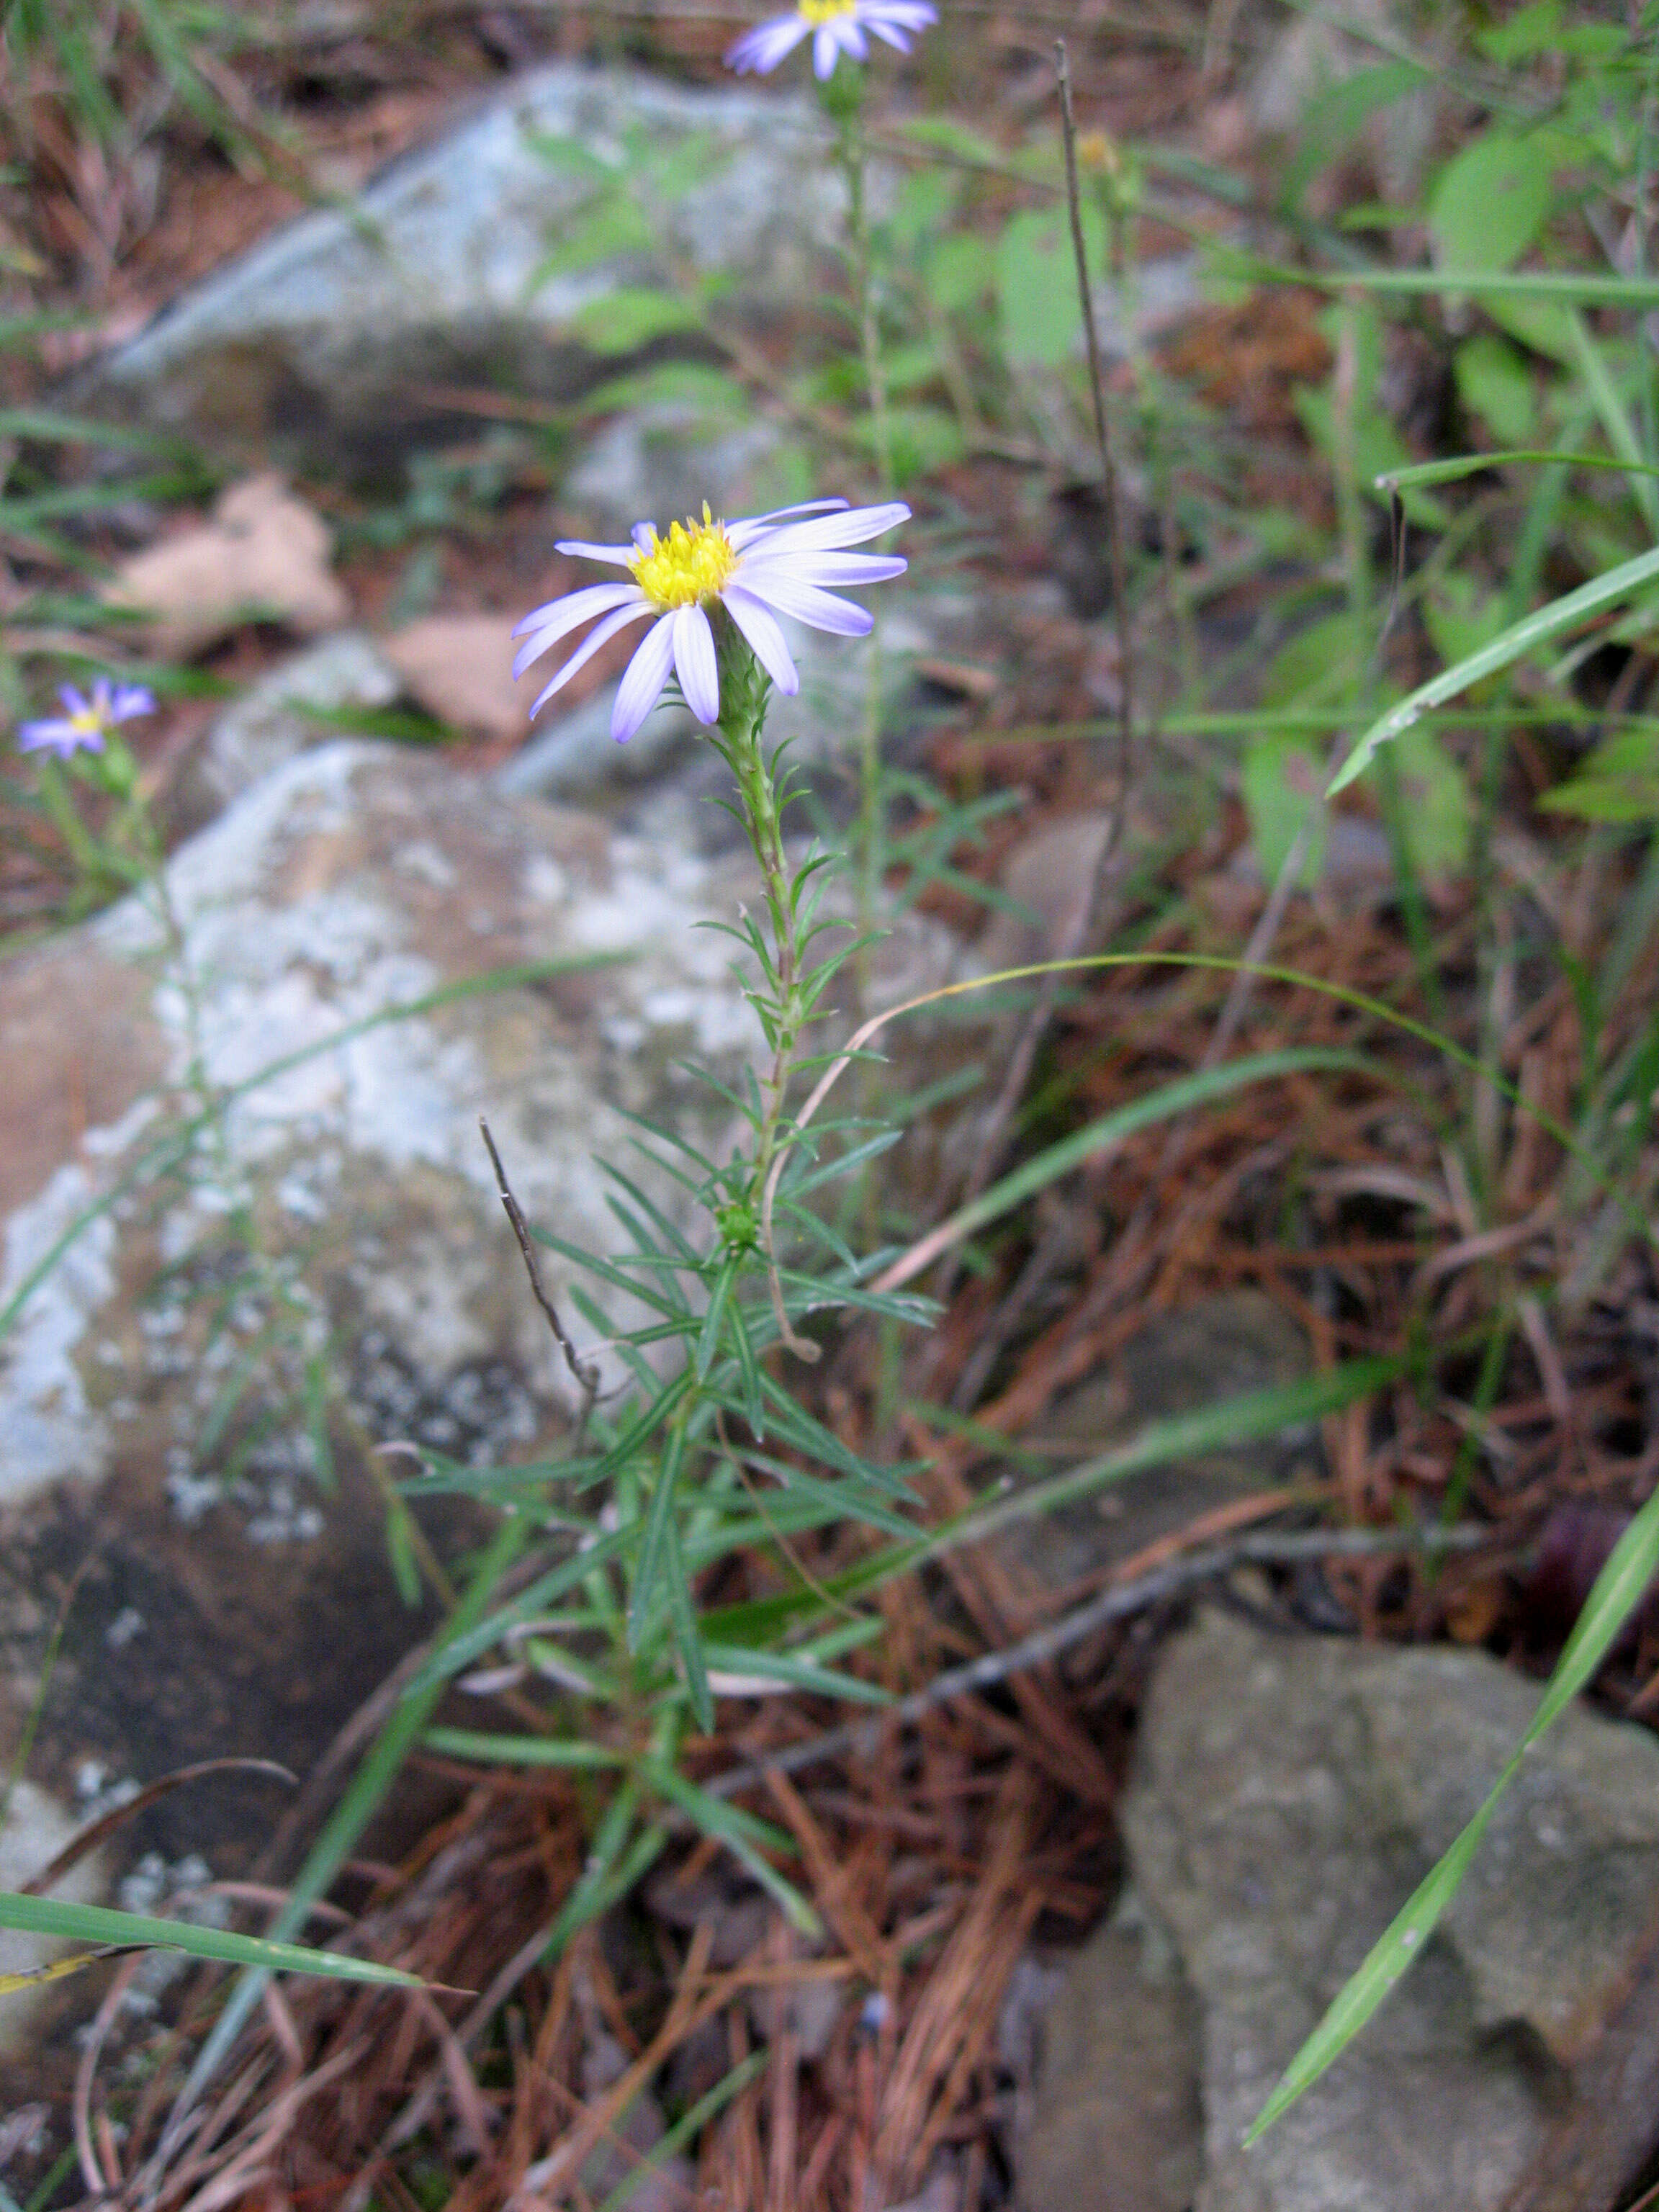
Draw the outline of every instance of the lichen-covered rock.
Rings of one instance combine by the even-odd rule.
[[[1170,1645],[1151,1688],[1124,1817],[1133,1884],[1152,1921],[1167,1929],[1199,2016],[1194,2045],[1206,2138],[1199,2212],[1604,2212],[1651,2148],[1659,2106],[1659,1745],[1645,1732],[1572,1708],[1529,1759],[1497,1814],[1470,1874],[1421,1958],[1358,2040],[1254,2150],[1240,2142],[1290,2058],[1403,1900],[1475,1810],[1531,1717],[1536,1688],[1482,1653],[1275,1637],[1212,1613]],[[1137,2032],[1128,1978],[1105,1979],[1112,2014],[1094,2031],[1102,2064]],[[1073,2199],[1077,2212],[1156,2206],[1151,2191]],[[1158,1991],[1148,2033],[1166,2035],[1170,2000]]]
[[[140,897],[0,967],[0,1308],[17,1304],[0,1344],[0,1769],[21,1737],[61,1593],[82,1568],[30,1774],[67,1800],[85,1763],[147,1783],[187,1760],[231,1753],[276,1757],[301,1771],[425,1625],[395,1588],[369,1443],[411,1441],[471,1463],[526,1458],[564,1423],[573,1389],[528,1291],[477,1129],[485,1113],[530,1218],[600,1252],[622,1244],[596,1153],[652,1182],[668,1209],[684,1202],[638,1158],[630,1114],[657,1117],[705,1146],[723,1142],[730,1109],[678,1065],[692,1055],[731,1083],[760,1041],[723,937],[698,925],[757,896],[751,861],[687,856],[529,799],[508,805],[432,756],[337,739],[284,761],[177,852],[167,870],[167,917]],[[270,1824],[273,1784],[202,1783],[147,1814],[137,1841],[173,1861],[199,1849],[220,1874]],[[889,940],[881,992],[900,997],[955,969],[956,941],[915,921]],[[550,1251],[543,1261],[555,1297],[568,1297],[569,1269]]]
[[[558,65],[524,75],[445,136],[393,162],[349,206],[312,212],[278,231],[182,298],[82,380],[82,400],[241,443],[276,441],[373,463],[398,461],[412,431],[458,420],[442,387],[501,379],[550,398],[572,398],[659,343],[676,325],[671,308],[641,321],[639,295],[688,270],[721,280],[720,316],[750,324],[813,299],[837,247],[844,197],[823,125],[805,101],[744,88],[684,89],[636,74]],[[632,216],[586,234],[602,196],[630,174]],[[607,322],[607,301],[625,292],[629,323]]]

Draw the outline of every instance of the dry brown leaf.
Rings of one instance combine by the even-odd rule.
[[[235,484],[221,495],[210,521],[147,549],[121,563],[105,595],[111,604],[137,610],[154,618],[152,645],[164,657],[185,659],[252,617],[276,619],[307,636],[339,627],[349,618],[349,601],[329,568],[330,536],[324,521],[276,476],[269,473]]]
[[[381,648],[413,699],[446,724],[496,741],[518,740],[525,734],[532,687],[516,688],[512,677],[512,617],[506,614],[434,615],[413,623],[381,641]]]

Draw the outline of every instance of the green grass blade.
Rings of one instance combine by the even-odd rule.
[[[700,2099],[666,2130],[599,2207],[597,2212],[623,2212],[641,2184],[686,2145],[695,2141],[703,2128],[767,2067],[772,2056],[764,2047],[744,2059]]]
[[[1373,479],[1376,488],[1385,492],[1458,481],[1493,468],[1513,464],[1561,465],[1659,478],[1659,467],[1650,466],[1638,459],[1528,448],[1505,449],[1463,455],[1384,471]],[[1282,723],[1284,716],[1273,718]]]
[[[1313,1048],[1297,1048],[1241,1058],[1170,1083],[1092,1122],[1034,1157],[949,1218],[879,1279],[878,1287],[888,1290],[921,1272],[934,1255],[996,1220],[1083,1163],[1096,1158],[1142,1129],[1224,1097],[1259,1081],[1303,1072],[1375,1073],[1370,1063],[1352,1052]]]
[[[1438,706],[1521,658],[1543,642],[1626,598],[1659,574],[1659,548],[1619,565],[1508,628],[1487,645],[1419,688],[1381,716],[1362,736],[1328,789],[1328,797],[1335,795],[1364,772],[1380,746],[1412,726],[1425,710]]]
[[[370,1961],[279,1941],[254,1938],[203,1926],[41,1897],[0,1893],[0,1927],[98,1945],[175,1950],[201,1959],[257,1968],[266,1973],[281,1971],[409,1988],[422,1986],[418,1977]]]
[[[748,1676],[806,1692],[854,1702],[880,1705],[890,1702],[890,1694],[878,1685],[817,1664],[799,1656],[740,1646],[704,1643],[702,1654],[709,1668],[718,1673]]]
[[[1320,2076],[1370,2019],[1420,1951],[1465,1875],[1500,1800],[1520,1768],[1526,1753],[1590,1681],[1659,1570],[1659,1492],[1656,1492],[1628,1526],[1601,1570],[1530,1723],[1484,1803],[1394,1920],[1297,2053],[1245,2138],[1247,2146],[1258,2140]]]
[[[1587,389],[1610,446],[1635,480],[1631,490],[1650,534],[1659,537],[1659,498],[1650,480],[1656,471],[1645,465],[1636,429],[1610,374],[1604,355],[1591,337],[1582,314],[1573,307],[1565,311],[1572,344]]]

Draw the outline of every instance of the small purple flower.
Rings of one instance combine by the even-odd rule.
[[[798,0],[793,13],[768,21],[741,36],[726,54],[726,64],[736,71],[770,72],[807,36],[812,38],[814,73],[820,81],[829,80],[842,52],[860,63],[868,58],[867,30],[901,52],[909,52],[909,36],[938,21],[937,9],[927,0]]]
[[[71,685],[62,686],[59,696],[64,709],[63,716],[26,721],[17,730],[17,743],[21,751],[50,749],[66,760],[79,748],[102,752],[107,737],[118,724],[156,712],[156,703],[152,692],[143,686],[112,684],[101,676],[94,680],[90,701]]]
[[[860,509],[833,498],[728,524],[714,520],[705,502],[702,521],[677,522],[660,538],[653,522],[635,525],[630,544],[611,546],[563,540],[557,550],[629,569],[632,582],[590,586],[568,593],[527,614],[512,634],[526,639],[513,664],[514,679],[553,645],[596,617],[595,627],[534,702],[532,716],[615,634],[649,614],[658,617],[636,649],[619,686],[611,716],[612,738],[624,743],[639,730],[673,672],[691,713],[706,726],[720,719],[719,677],[714,637],[706,610],[715,600],[722,605],[780,692],[797,694],[800,682],[776,616],[782,613],[831,635],[864,635],[873,627],[869,612],[825,586],[859,586],[889,580],[907,568],[902,557],[852,554],[841,550],[880,536],[909,518],[910,508],[900,501]]]

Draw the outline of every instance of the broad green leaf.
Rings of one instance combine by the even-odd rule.
[[[1453,568],[1437,576],[1422,600],[1422,612],[1431,642],[1443,660],[1451,664],[1468,658],[1492,642],[1504,627],[1504,605],[1498,593],[1483,592],[1468,569]]]
[[[940,240],[929,255],[927,266],[927,283],[939,307],[947,313],[961,313],[976,305],[992,290],[994,271],[981,238],[964,231],[954,233]]]
[[[941,408],[912,405],[890,408],[886,413],[890,460],[896,485],[902,489],[918,477],[949,465],[962,457],[966,449],[964,435],[956,416]],[[865,416],[855,427],[860,443],[873,450],[879,434],[873,416]]]
[[[1475,45],[1493,62],[1506,68],[1558,49],[1561,37],[1560,0],[1529,0],[1503,23],[1481,27],[1474,33]]]
[[[1431,883],[1443,883],[1459,875],[1468,862],[1473,829],[1474,805],[1463,773],[1437,734],[1426,726],[1420,724],[1401,733],[1395,744],[1402,805],[1399,826],[1417,874]]]
[[[1546,641],[1575,627],[1608,607],[1632,597],[1640,586],[1659,576],[1659,549],[1638,556],[1551,603],[1507,629],[1484,649],[1421,686],[1389,710],[1364,733],[1329,787],[1333,796],[1363,773],[1379,747],[1416,723],[1423,711],[1455,697],[1486,676],[1512,664]]]
[[[1571,778],[1537,800],[1540,806],[1589,821],[1614,823],[1659,821],[1659,732],[1639,729],[1617,732],[1601,742]]]
[[[1244,2140],[1253,2143],[1316,2081],[1376,2012],[1425,1944],[1444,1908],[1462,1881],[1501,1798],[1520,1768],[1526,1753],[1594,1677],[1614,1640],[1646,1593],[1659,1566],[1659,1492],[1656,1492],[1627,1528],[1600,1574],[1530,1723],[1483,1804],[1382,1936],[1296,2056]]]
[[[1452,365],[1458,393],[1463,407],[1480,420],[1498,442],[1511,447],[1526,447],[1537,441],[1538,402],[1534,373],[1512,344],[1493,333],[1482,331],[1457,348]]]
[[[1491,128],[1468,143],[1440,172],[1429,201],[1429,230],[1437,259],[1442,267],[1496,272],[1508,270],[1534,240],[1549,212],[1553,182],[1547,160],[1537,144]]]
[[[1070,360],[1083,338],[1078,280],[1068,218],[1064,208],[1056,206],[1020,211],[1009,219],[994,249],[994,268],[1003,350],[1010,364],[1017,368],[1058,368]],[[1085,246],[1091,269],[1100,267],[1103,258],[1103,222],[1091,203],[1085,206]]]
[[[1269,735],[1255,739],[1246,749],[1241,764],[1241,786],[1250,826],[1252,845],[1258,867],[1267,884],[1276,883],[1298,836],[1309,826],[1306,854],[1298,880],[1304,890],[1318,882],[1323,866],[1328,832],[1322,793],[1322,768],[1317,755],[1291,737]]]
[[[419,1978],[374,1962],[279,1941],[259,1939],[183,1922],[126,1913],[115,1909],[0,1892],[0,1927],[97,1945],[176,1950],[198,1958],[275,1972],[282,1971],[408,1988],[421,1987]]]
[[[673,293],[641,287],[621,287],[588,303],[572,319],[571,328],[592,349],[601,355],[624,355],[641,349],[662,337],[701,331],[704,317],[693,303]]]

